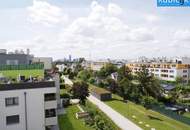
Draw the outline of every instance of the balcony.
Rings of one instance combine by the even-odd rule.
[[[58,121],[57,123],[57,117],[50,117],[45,119],[45,124],[46,126],[57,125]]]
[[[44,105],[45,109],[56,108],[57,108],[57,100],[53,100],[55,101],[48,101],[44,102]]]
[[[57,123],[57,118],[56,109],[46,109],[45,112],[45,122],[46,126],[56,125]]]

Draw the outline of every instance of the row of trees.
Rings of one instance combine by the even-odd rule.
[[[114,65],[110,63],[108,64],[107,64],[102,68],[98,71],[94,72],[91,70],[83,70],[79,72],[77,77],[83,80],[83,81],[87,81],[96,85],[104,88],[123,97],[124,100],[131,100],[137,103],[141,103],[145,102],[144,104],[147,102],[151,101],[151,103],[153,99],[157,99],[161,96],[162,92],[162,88],[158,79],[157,79],[152,75],[149,74],[148,70],[144,67],[142,67],[140,71],[139,71],[135,74],[132,73],[130,69],[126,66],[125,65],[118,69],[115,65]],[[114,73],[117,73],[117,80],[113,79],[112,79],[110,75]]]

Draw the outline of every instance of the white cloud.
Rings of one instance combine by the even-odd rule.
[[[122,8],[117,5],[113,3],[110,3],[108,6],[108,12],[110,15],[117,16],[122,14]]]
[[[147,21],[153,23],[151,22],[156,22],[160,20],[160,19],[161,18],[156,15],[151,14],[148,14],[144,15],[144,16]]]
[[[125,45],[125,42],[129,41],[136,42],[143,42],[147,41],[154,40],[154,37],[150,29],[139,27],[133,28],[135,27],[130,27],[121,19],[117,17],[109,15],[110,8],[114,10],[117,8],[119,9],[120,7],[114,4],[109,4],[108,8],[104,7],[100,5],[96,2],[92,2],[91,7],[91,11],[87,17],[80,17],[73,21],[60,35],[65,41],[68,37],[68,40],[72,38],[70,37],[73,36],[72,40],[80,37],[81,38],[90,39],[94,42],[93,43],[97,43],[97,39],[105,42],[109,42],[110,45],[115,44],[117,43],[115,42],[122,41]],[[84,39],[77,39],[78,42]],[[87,43],[90,44],[92,44],[91,43]]]
[[[190,40],[190,30],[189,29],[185,29],[183,30],[179,30],[174,33],[174,39],[178,41],[187,42],[189,42]]]
[[[28,20],[32,23],[38,23],[42,24],[46,26],[52,26],[61,22],[67,22],[68,18],[69,17],[65,14],[64,14],[62,9],[61,8],[54,5],[52,5],[49,3],[45,1],[35,0],[33,0],[33,5],[27,8],[27,9],[29,13],[29,18]]]

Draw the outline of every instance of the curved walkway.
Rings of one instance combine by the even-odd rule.
[[[142,130],[142,129],[132,122],[123,116],[119,113],[117,112],[106,104],[95,97],[91,95],[88,98],[89,102],[90,101],[97,106],[98,106],[98,108],[102,111],[116,124],[123,130]]]
[[[95,97],[91,95],[87,98],[87,99],[94,104],[103,112],[119,127],[123,130],[143,130],[135,124],[129,120],[113,109],[106,104]],[[66,84],[72,85],[73,84],[71,80],[64,76],[62,78],[64,79]]]

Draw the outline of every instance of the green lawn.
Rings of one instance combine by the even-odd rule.
[[[182,115],[189,118],[190,118],[190,112],[187,112]]]
[[[31,74],[32,77],[38,77],[36,76],[44,77],[44,70],[42,69],[35,69],[33,70],[10,70],[0,71],[0,74],[2,74],[6,77],[15,78],[17,78],[19,74],[25,76],[27,78],[29,78]]]
[[[156,128],[156,130],[190,130],[190,126],[175,120],[165,116],[157,112],[151,110],[147,110],[143,107],[140,105],[135,104],[131,102],[125,103],[122,100],[122,98],[116,95],[113,95],[114,100],[108,101],[105,103],[107,104],[120,113],[145,130],[149,130],[152,128]],[[151,126],[150,127],[146,127],[145,125],[147,124]],[[139,124],[139,122],[144,122],[141,124]],[[150,118],[151,115],[151,120]],[[135,119],[134,117],[135,115]]]
[[[93,129],[85,125],[83,120],[79,120],[75,118],[75,113],[80,111],[76,105],[72,105],[74,106],[68,106],[70,107],[66,108],[66,114],[59,116],[59,124],[60,130],[93,130]]]

